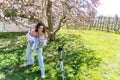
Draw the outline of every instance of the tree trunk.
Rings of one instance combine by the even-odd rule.
[[[52,41],[56,40],[55,39],[55,33],[53,31],[52,18],[52,2],[49,0],[48,0],[47,9],[47,13],[46,13],[48,20],[47,18],[48,24],[49,36],[49,40]]]
[[[54,32],[53,34],[49,34],[49,39],[50,41],[54,41],[56,38],[56,36]]]

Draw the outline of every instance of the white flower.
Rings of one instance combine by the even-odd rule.
[[[55,2],[57,0],[50,0],[51,2]]]
[[[0,17],[2,17],[3,19],[4,15],[1,11],[0,13]]]
[[[18,9],[22,8],[21,7],[21,5],[20,4],[17,4],[13,5],[13,8]]]
[[[10,18],[9,17],[5,17],[5,20],[9,20]]]
[[[51,31],[50,34],[51,34],[55,33]]]

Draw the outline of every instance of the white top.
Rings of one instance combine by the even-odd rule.
[[[29,33],[29,31],[26,35],[26,37],[29,41],[34,42],[35,42],[35,37],[32,37]]]
[[[35,37],[32,37],[29,33],[29,31],[26,35],[27,40],[28,40],[33,43],[32,44],[31,50],[32,48],[32,51],[35,47]]]

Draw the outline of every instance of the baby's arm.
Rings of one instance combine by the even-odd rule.
[[[37,49],[40,48],[44,48],[46,46],[38,46]]]
[[[40,48],[44,48],[47,44],[47,40],[44,40],[43,43],[43,45],[39,45],[37,48],[37,49]]]

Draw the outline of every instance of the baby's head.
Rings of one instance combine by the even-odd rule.
[[[39,38],[40,42],[41,41],[45,40],[45,36],[44,35],[40,35]]]

